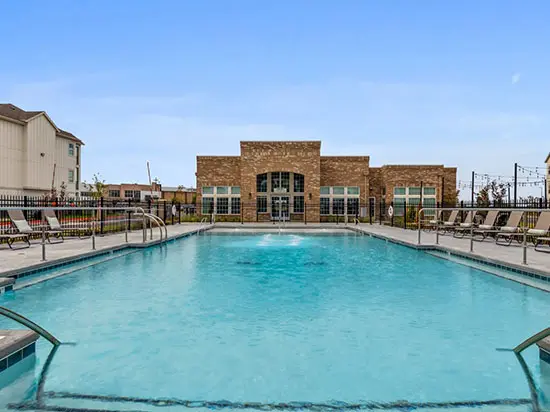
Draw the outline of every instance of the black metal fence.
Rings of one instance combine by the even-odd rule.
[[[96,220],[98,234],[123,231],[140,227],[139,219],[133,219],[130,212],[113,210],[108,208],[139,207],[161,218],[167,225],[188,222],[197,222],[206,217],[209,221],[224,222],[270,222],[275,223],[280,220],[305,223],[359,223],[381,224],[410,229],[418,228],[418,213],[421,207],[418,202],[408,203],[404,200],[398,202],[372,201],[361,203],[357,199],[345,201],[331,202],[269,203],[243,202],[237,199],[227,202],[196,204],[187,204],[176,201],[157,199],[152,200],[91,198],[78,200],[27,196],[0,196],[0,208],[13,207],[33,207],[37,208],[52,207],[65,207],[70,209],[56,211],[59,220],[64,227],[80,227]],[[512,203],[503,202],[492,202],[480,204],[463,201],[448,203],[423,203],[423,208],[464,208],[481,207],[508,208],[512,210],[516,208],[550,208],[550,203],[540,199]],[[42,223],[40,211],[25,211],[26,217],[31,227],[38,229]],[[5,210],[0,210],[0,232],[11,231],[11,223]],[[538,213],[526,213],[524,221],[531,227],[536,223]],[[425,210],[421,219],[426,220],[435,219],[435,210]],[[460,211],[458,222],[465,220],[467,211]],[[445,220],[450,212],[444,212],[440,218]],[[502,221],[506,221],[506,213],[501,216]],[[84,211],[80,208],[91,208]]]

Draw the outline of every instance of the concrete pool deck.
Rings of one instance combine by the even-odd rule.
[[[418,231],[373,224],[348,224],[318,224],[286,223],[281,230],[297,233],[330,233],[356,231],[415,248],[436,250],[455,253],[461,256],[536,274],[550,278],[550,253],[535,252],[531,244],[527,252],[527,265],[522,264],[523,247],[514,245],[508,247],[496,245],[494,241],[474,242],[474,252],[470,253],[470,242],[468,238],[458,239],[451,236],[439,236],[439,246],[435,242],[435,233],[423,232],[421,245],[417,245]],[[34,240],[30,248],[10,251],[6,245],[0,245],[0,277],[13,276],[24,272],[53,266],[129,247],[134,248],[148,247],[159,243],[159,230],[153,230],[153,240],[149,240],[150,232],[147,232],[147,242],[143,243],[143,232],[139,230],[128,233],[128,244],[123,233],[96,237],[96,250],[92,250],[92,239],[69,238],[64,243],[54,244],[46,244],[46,262],[42,261],[42,248],[39,240]],[[266,232],[279,231],[279,224],[265,223],[217,223],[213,225],[201,225],[197,223],[167,225],[169,240],[195,233],[200,229],[214,229],[218,232]]]

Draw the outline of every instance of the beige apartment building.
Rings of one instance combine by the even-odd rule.
[[[60,129],[44,111],[26,111],[12,104],[0,104],[0,194],[13,195],[29,195],[36,196],[43,195],[51,190],[53,181],[54,186],[58,191],[62,183],[65,183],[67,196],[78,197],[81,189],[81,147],[85,144],[70,132]]]

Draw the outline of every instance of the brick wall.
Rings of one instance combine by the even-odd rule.
[[[360,203],[366,203],[369,191],[369,156],[323,156],[320,158],[321,172],[321,186],[358,186],[360,189]]]
[[[202,190],[203,186],[241,186],[241,157],[237,156],[197,156],[197,170],[196,174],[197,194],[197,204],[201,204]]]

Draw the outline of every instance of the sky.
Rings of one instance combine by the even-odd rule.
[[[70,131],[86,142],[82,152],[82,174],[85,181],[98,172],[108,182],[147,182],[146,161],[151,161],[152,175],[168,186],[195,186],[196,155],[239,155],[239,140],[322,140],[322,155],[369,155],[371,166],[390,164],[442,164],[458,167],[458,180],[469,181],[472,173],[512,176],[515,164],[542,167],[550,148],[550,33],[548,1],[313,0],[234,1],[142,0],[53,0],[49,1],[1,0],[0,26],[4,37],[0,68],[0,102],[10,102],[26,110],[45,110],[59,127]],[[523,189],[540,196],[540,188]]]

